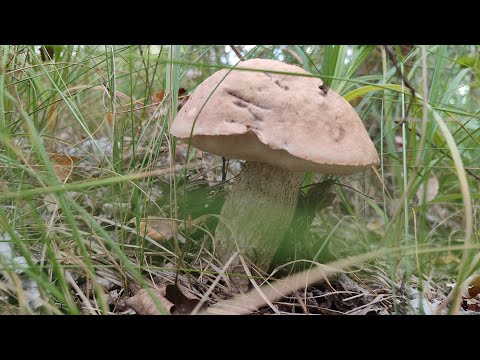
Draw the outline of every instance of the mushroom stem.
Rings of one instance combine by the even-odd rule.
[[[260,269],[266,271],[289,227],[293,218],[297,203],[299,190],[303,180],[304,173],[292,171],[264,163],[254,162],[247,162],[244,168],[235,180],[222,208],[218,225],[215,233],[216,245],[216,254],[224,264],[238,250],[243,257],[248,259]],[[238,258],[230,267],[229,272],[240,273],[245,273]],[[231,279],[237,289],[245,290],[249,280]]]

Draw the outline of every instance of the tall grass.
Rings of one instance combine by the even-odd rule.
[[[99,314],[116,313],[120,298],[134,293],[140,288],[148,288],[159,278],[175,279],[174,268],[187,276],[191,291],[199,297],[209,289],[197,279],[210,277],[212,281],[222,268],[212,254],[212,234],[223,191],[216,193],[222,173],[222,159],[188,148],[170,136],[169,129],[182,102],[181,87],[191,93],[198,84],[220,68],[235,66],[239,60],[229,46],[2,46],[0,52],[0,238],[14,253],[0,252],[0,313]],[[300,247],[293,260],[320,261],[327,251],[329,260],[362,259],[360,263],[351,263],[352,267],[367,266],[387,275],[392,313],[400,311],[400,290],[417,286],[421,293],[431,283],[448,292],[447,283],[455,282],[451,312],[458,311],[460,284],[478,270],[478,213],[480,174],[478,155],[480,132],[478,85],[478,46],[335,46],[257,46],[237,48],[245,58],[271,58],[299,65],[322,79],[352,104],[362,119],[380,155],[381,166],[364,173],[336,179],[334,205],[319,212],[311,230],[314,235]],[[176,224],[171,238],[162,241],[140,229],[151,216]],[[41,306],[35,306],[24,284],[28,278],[37,284]],[[119,297],[112,302],[109,286],[103,279],[119,288]],[[307,174],[304,186],[321,180],[318,174]],[[229,180],[238,173],[238,168],[229,167]],[[432,188],[432,178],[438,181],[438,192]],[[27,264],[11,260],[22,256]],[[158,303],[161,312],[168,312]]]

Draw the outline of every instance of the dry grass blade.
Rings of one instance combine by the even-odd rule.
[[[67,281],[73,288],[82,301],[82,302],[89,313],[91,315],[97,315],[97,313],[93,307],[88,299],[80,288],[76,283],[69,271],[65,271],[65,276]]]
[[[255,287],[254,288],[261,297],[266,304],[277,314],[279,314],[279,311],[276,306],[274,306],[267,296],[266,296],[262,290],[258,285],[253,278],[249,268],[248,267],[243,257],[240,254],[240,260],[244,269],[246,274],[249,276],[251,284]]]
[[[209,288],[201,299],[200,301],[193,310],[191,314],[192,315],[196,315],[202,307],[204,303],[208,300],[208,298],[212,292],[216,287],[220,281],[227,270],[238,255],[238,252],[235,252],[226,263]]]

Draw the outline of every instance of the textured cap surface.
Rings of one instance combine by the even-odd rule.
[[[178,114],[171,128],[171,133],[186,142],[191,141],[192,146],[227,158],[266,162],[294,171],[312,171],[330,174],[349,174],[364,170],[378,162],[378,155],[374,146],[358,115],[348,102],[332,90],[325,87],[319,78],[297,75],[309,73],[299,67],[273,60],[253,59],[238,63],[237,68],[248,68],[293,73],[285,74],[257,71],[223,69],[215,73],[199,85]]]

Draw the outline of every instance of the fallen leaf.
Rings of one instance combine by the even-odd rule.
[[[432,200],[438,195],[439,187],[439,183],[437,177],[432,173],[425,185],[425,183],[422,183],[416,193],[416,195],[418,199],[419,204],[425,203],[424,202],[424,194],[426,194],[426,197],[425,202],[431,201]],[[426,185],[426,190],[425,188]]]
[[[161,315],[162,313],[146,289],[142,289],[132,297],[125,300],[125,304],[133,309],[137,314],[142,315]],[[158,289],[151,288],[151,294],[156,297],[159,303],[163,305],[166,310],[169,311],[175,305],[165,298],[165,287],[162,288]]]
[[[156,93],[151,96],[152,105],[148,106],[147,112],[149,116],[155,115],[155,119],[166,115],[168,111],[168,106],[166,103],[169,99],[165,99],[165,92],[166,91],[162,90]],[[189,100],[189,95],[184,95],[187,91],[183,88],[179,88],[178,93],[178,104],[177,111],[181,109],[181,107]],[[158,108],[160,103],[165,100],[160,109]]]
[[[480,306],[478,304],[474,303],[469,303],[467,300],[467,310],[475,312],[480,312]]]
[[[164,306],[167,311],[174,315],[190,314],[191,312],[199,302],[192,294],[184,290],[183,291],[181,286],[171,284],[157,288],[151,288],[152,295]],[[138,315],[160,315],[161,313],[154,301],[146,289],[141,289],[132,297],[125,300],[125,304],[133,309]],[[205,303],[202,309],[208,307]]]
[[[64,154],[54,154],[49,157],[52,163],[54,171],[57,177],[60,181],[65,182],[70,176],[73,170],[74,164],[82,159],[79,157],[71,156]]]
[[[467,299],[476,297],[476,296],[480,294],[480,275],[475,275],[467,278],[462,288],[462,296]]]
[[[151,238],[156,241],[163,241],[171,239],[174,235],[178,233],[178,227],[177,222],[167,219],[161,219],[154,217],[150,216],[146,218],[140,220],[139,232],[141,236],[147,235]],[[135,222],[135,219],[133,219],[129,222]]]
[[[199,302],[193,295],[187,292],[182,292],[180,288],[175,285],[170,284],[166,286],[166,293],[165,295],[166,299],[173,303],[174,305],[170,310],[172,314],[177,315],[190,314]],[[206,309],[206,304],[202,305],[202,309]]]
[[[152,97],[152,104],[156,104],[160,102],[164,99],[165,95],[165,91],[163,90],[160,91],[155,93]],[[179,102],[186,98],[190,97],[188,96],[184,95],[187,91],[187,90],[183,88],[179,88],[178,90],[178,94]]]
[[[162,91],[156,92],[152,97],[152,103],[154,104],[158,103],[162,101],[165,95],[165,91],[163,89]]]

